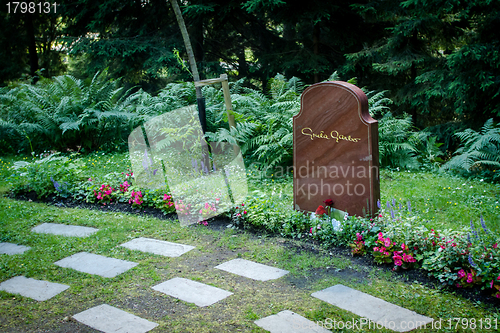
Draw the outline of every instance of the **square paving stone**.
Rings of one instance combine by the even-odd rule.
[[[178,257],[187,252],[195,248],[194,246],[187,245],[158,240],[156,239],[146,238],[140,237],[120,245],[127,248],[133,250],[137,250],[141,251],[169,257]]]
[[[0,284],[0,289],[9,293],[17,294],[34,299],[38,301],[44,301],[49,299],[55,296],[70,287],[67,285],[29,278],[22,276],[17,276],[1,283]]]
[[[243,259],[234,259],[214,267],[219,269],[235,274],[256,280],[265,281],[279,278],[289,273],[289,271],[273,267]]]
[[[74,269],[78,271],[110,278],[114,277],[138,265],[138,263],[122,260],[84,252],[80,252],[71,256],[55,262],[55,264],[61,267]]]
[[[106,304],[102,304],[79,313],[73,316],[74,319],[97,330],[107,333],[142,333],[147,332],[155,328],[158,324],[139,317],[114,307]]]
[[[284,310],[275,315],[272,315],[261,319],[254,322],[258,326],[272,333],[291,333],[289,332],[298,333],[327,333],[331,332],[316,323],[305,318],[293,312],[288,310]]]
[[[351,312],[373,322],[372,326],[377,323],[389,329],[400,332],[404,332],[412,330],[418,327],[431,323],[433,319],[385,301],[381,299],[348,287],[339,284],[314,293],[311,295],[331,304]],[[368,322],[364,328],[367,328]]]
[[[0,242],[0,254],[5,254],[10,255],[21,254],[30,249],[32,247],[21,245],[19,245],[11,243],[2,242],[1,244]]]
[[[33,228],[32,227],[32,232],[58,235],[67,236],[82,237],[86,237],[100,230],[99,229],[88,227],[70,225],[51,223],[44,223]]]
[[[152,287],[155,290],[190,303],[193,303],[200,307],[209,306],[233,294],[225,290],[187,279],[183,278],[174,278]]]

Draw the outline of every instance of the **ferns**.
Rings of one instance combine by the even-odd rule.
[[[67,148],[76,149],[84,148],[90,150],[95,149],[107,142],[112,143],[124,138],[121,132],[132,115],[123,110],[123,104],[117,102],[124,88],[117,88],[117,82],[106,81],[105,74],[97,73],[88,84],[70,75],[57,76],[51,80],[46,79],[42,80],[36,85],[24,84],[0,96],[0,100],[4,107],[4,122],[8,123],[14,128],[24,131],[37,145],[39,149],[53,149],[62,150]],[[11,135],[10,140],[16,141]],[[15,96],[14,101],[9,97]]]
[[[416,158],[417,148],[417,137],[411,132],[412,126],[411,116],[406,115],[401,118],[392,117],[392,113],[388,112],[379,120],[379,146],[380,166],[411,168],[419,166]]]
[[[455,170],[463,172],[471,172],[491,169],[500,168],[500,126],[494,124],[493,119],[488,119],[479,132],[469,129],[457,133],[454,135],[462,141],[462,146],[455,152],[455,156],[442,166],[443,170]]]
[[[225,141],[241,145],[242,153],[247,155],[247,159],[259,162],[265,167],[271,167],[290,164],[292,159],[293,135],[293,124],[292,117],[299,112],[300,104],[300,95],[304,88],[304,84],[297,78],[286,80],[283,75],[277,74],[269,83],[269,97],[257,91],[243,87],[243,79],[231,85],[231,96],[237,123],[236,128],[220,128],[215,132],[206,134],[211,141]],[[224,119],[225,108],[223,104],[223,97],[217,95],[211,90],[209,96],[218,98],[211,99],[210,104],[215,103],[217,107],[209,107],[212,114],[216,114],[217,110],[222,113],[220,119]]]

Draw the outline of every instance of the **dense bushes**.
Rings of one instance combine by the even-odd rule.
[[[126,149],[127,137],[132,130],[151,118],[196,102],[194,83],[170,83],[155,96],[140,90],[132,93],[119,87],[119,81],[106,80],[105,73],[98,73],[93,78],[83,81],[67,75],[41,80],[35,85],[21,84],[10,89],[2,88],[0,92],[0,153],[30,152],[46,150],[90,152],[100,147],[114,149]],[[247,165],[258,165],[261,170],[291,165],[293,153],[292,117],[300,111],[300,95],[306,86],[296,77],[288,79],[279,74],[269,80],[268,95],[247,87],[243,79],[230,84],[231,94],[237,126],[233,129],[228,127],[222,88],[207,86],[202,89],[206,104],[208,130],[207,137],[209,141],[225,141],[240,146]],[[435,169],[443,163],[445,152],[435,136],[426,131],[417,131],[413,126],[411,117],[407,115],[395,117],[390,110],[391,100],[385,97],[386,92],[367,91],[370,112],[379,122],[379,139],[380,163],[382,167],[410,169]],[[463,144],[442,170],[457,172],[467,176],[479,176],[487,179],[498,180],[496,169],[500,167],[499,153],[500,133],[493,120],[488,120],[479,132],[469,129],[454,134]],[[335,80],[339,77],[334,73],[330,79]]]

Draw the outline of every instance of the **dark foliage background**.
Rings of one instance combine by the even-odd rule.
[[[223,0],[188,0],[181,3],[202,79],[216,77],[222,73],[229,73],[231,82],[246,77],[243,85],[266,94],[270,93],[273,79],[278,72],[288,78],[297,77],[306,85],[325,80],[336,70],[338,79],[347,80],[356,77],[358,85],[369,91],[387,91],[385,96],[393,101],[391,109],[393,115],[403,117],[408,113],[415,130],[426,129],[442,143],[441,151],[450,153],[458,149],[461,142],[454,134],[467,128],[479,131],[489,118],[498,123],[500,111],[500,2],[487,0],[373,0],[321,1],[249,0],[245,1]],[[8,13],[5,5],[0,13],[0,62],[0,85],[15,87],[21,82],[35,83],[40,79],[66,74],[89,83],[97,72],[106,73],[107,79],[120,80],[123,93],[134,87],[134,93],[140,88],[155,96],[169,83],[192,80],[187,65],[184,46],[176,19],[169,2],[164,0],[60,0],[56,13],[40,14]]]

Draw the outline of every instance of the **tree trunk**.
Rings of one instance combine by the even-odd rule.
[[[200,79],[193,50],[191,44],[186,26],[179,6],[177,0],[169,0],[174,10],[179,27],[183,38],[191,69],[194,81],[200,81]],[[201,91],[201,87],[196,87],[196,94],[197,98],[202,98]]]
[[[194,82],[200,81],[200,77],[198,71],[194,54],[187,29],[179,6],[177,0],[169,0],[174,10],[178,23],[184,42],[190,65],[193,78]],[[196,93],[200,123],[204,134],[207,129],[206,121],[205,106],[205,102],[202,96],[201,87],[196,87]]]
[[[25,22],[28,39],[29,62],[30,64],[30,75],[34,78],[33,83],[36,83],[37,79],[35,77],[38,70],[38,56],[36,48],[36,44],[34,28],[31,14],[26,14]]]
[[[313,51],[315,56],[319,55],[319,47],[320,35],[320,31],[319,24],[315,24],[313,28]],[[314,69],[314,82],[317,83],[320,81],[319,77],[318,68]]]

